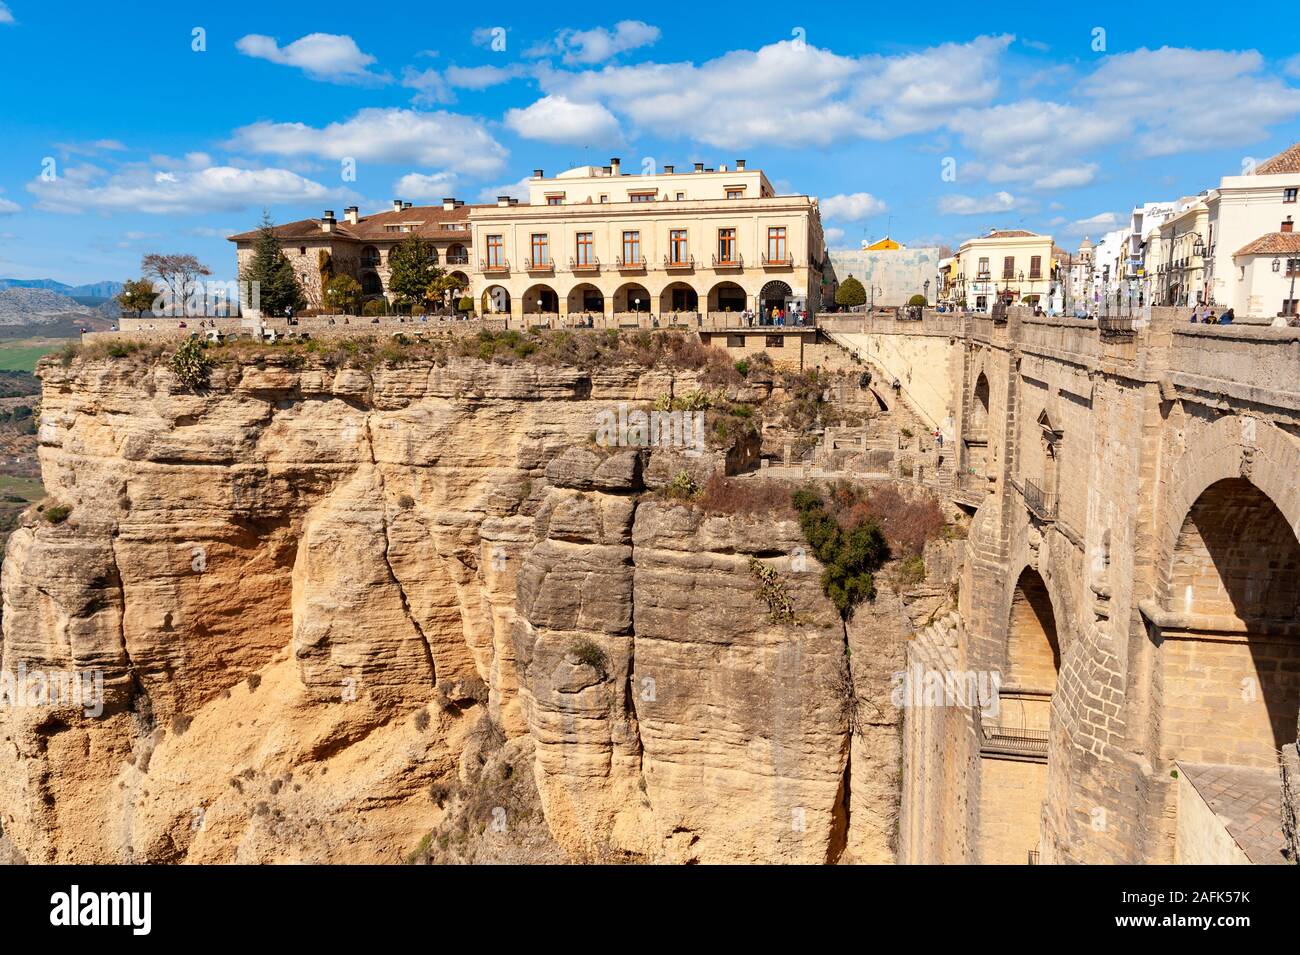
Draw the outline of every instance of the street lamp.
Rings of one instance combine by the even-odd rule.
[[[928,303],[928,290],[930,285],[930,281],[928,278],[923,284],[923,296],[926,300],[927,305]]]

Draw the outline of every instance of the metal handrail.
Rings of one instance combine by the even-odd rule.
[[[542,262],[536,262],[530,258],[525,260],[525,269],[529,271],[554,270],[554,262],[548,259]]]
[[[673,261],[665,254],[663,261],[665,268],[695,268],[695,260],[693,256],[688,256],[688,260]]]
[[[1033,482],[1026,479],[1023,483],[1022,491],[1026,505],[1034,515],[1043,520],[1055,520],[1057,512],[1057,503],[1054,495],[1048,493]]]
[[[743,267],[743,257],[737,254],[733,259],[721,260],[716,254],[712,256],[712,268],[738,268]]]
[[[647,264],[646,260],[643,256],[633,260],[625,260],[622,256],[617,256],[615,262],[616,268],[621,269],[645,269]]]
[[[594,257],[586,262],[578,262],[575,257],[570,257],[570,271],[589,270],[594,271],[599,270],[600,266],[599,259]]]
[[[481,259],[480,262],[480,271],[487,272],[506,272],[510,271],[509,259],[504,259],[496,263],[490,264]]]
[[[793,267],[793,257],[789,255],[779,259],[775,259],[769,258],[765,252],[762,256],[762,265],[766,266],[785,267]]]

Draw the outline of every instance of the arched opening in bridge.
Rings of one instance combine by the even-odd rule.
[[[1209,485],[1190,507],[1177,535],[1168,570],[1168,587],[1163,610],[1149,630],[1158,647],[1160,701],[1159,732],[1160,779],[1169,779],[1166,805],[1175,810],[1174,861],[1192,863],[1234,861],[1281,863],[1279,749],[1296,741],[1300,694],[1300,544],[1288,521],[1269,496],[1245,478],[1227,478]],[[1242,857],[1225,858],[1219,846],[1234,846]]]
[[[981,783],[980,862],[986,863],[1024,864],[1037,854],[1042,806],[1046,793],[1048,748],[1052,698],[1056,688],[1061,653],[1054,611],[1044,579],[1035,569],[1024,568],[1012,593],[1007,618],[1006,660],[995,707],[980,711]]]
[[[553,314],[558,313],[558,295],[549,285],[539,284],[530,287],[524,294],[523,301],[523,310],[525,314]]]
[[[988,379],[982,371],[977,378],[973,394],[974,399],[971,406],[970,427],[971,431],[981,433],[986,432],[988,425],[990,405],[990,389]]]
[[[605,304],[604,294],[594,285],[589,283],[580,283],[569,292],[568,299],[568,310],[570,314],[591,313],[603,316]]]

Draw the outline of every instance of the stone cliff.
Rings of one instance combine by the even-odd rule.
[[[3,569],[3,670],[103,673],[104,709],[11,706],[0,711],[0,827],[28,862],[363,862],[437,858],[755,862],[889,861],[892,857],[900,743],[887,689],[917,616],[947,599],[937,591],[914,605],[886,588],[846,626],[823,596],[794,521],[759,515],[712,515],[653,493],[684,468],[720,466],[723,450],[686,463],[678,452],[597,448],[592,439],[599,413],[621,402],[646,402],[699,389],[700,372],[624,365],[599,369],[454,358],[350,368],[270,356],[214,368],[206,389],[187,388],[162,361],[90,359],[44,365],[40,453],[49,506],[68,509],[58,522],[32,510],[11,537]],[[794,622],[775,622],[759,595],[751,557],[777,570],[795,607]],[[731,397],[761,405],[764,389],[732,385]]]

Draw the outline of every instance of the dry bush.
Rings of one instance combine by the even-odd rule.
[[[771,515],[774,519],[794,519],[795,512],[791,504],[791,491],[784,482],[766,479],[740,479],[714,474],[694,499],[694,504],[709,513],[728,514],[760,514]]]
[[[942,510],[936,498],[928,493],[909,498],[892,485],[881,485],[862,493],[850,487],[838,486],[831,493],[836,506],[837,518],[842,527],[852,528],[872,519],[877,523],[890,546],[891,556],[895,558],[907,558],[921,555],[927,541],[942,536],[946,523]]]

